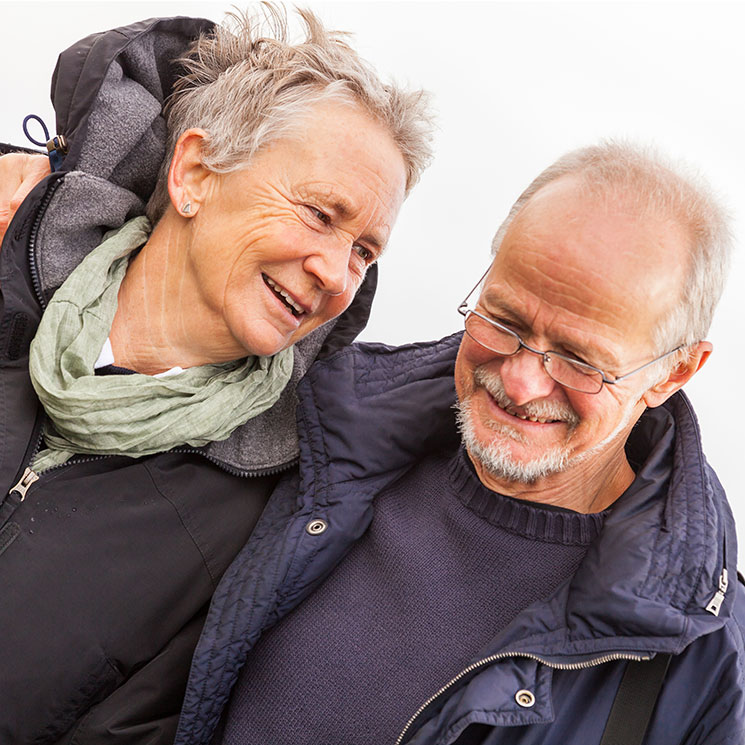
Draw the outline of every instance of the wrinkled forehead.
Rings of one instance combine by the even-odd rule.
[[[679,299],[689,261],[690,235],[680,224],[665,216],[642,214],[628,208],[622,201],[589,195],[575,177],[560,179],[544,187],[527,203],[508,228],[483,287],[485,293],[491,288],[503,288],[503,292],[527,293],[546,304],[588,315],[627,312],[633,308],[635,316],[653,317],[666,311]]]

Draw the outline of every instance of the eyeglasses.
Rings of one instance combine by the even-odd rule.
[[[458,308],[458,312],[465,317],[465,331],[470,338],[484,348],[501,356],[515,356],[522,348],[541,357],[547,374],[555,381],[566,388],[589,394],[598,394],[602,389],[604,384],[614,385],[639,372],[682,349],[683,344],[668,352],[623,375],[611,378],[598,368],[554,351],[541,351],[530,346],[513,330],[471,308],[467,308],[469,299],[482,282],[489,270],[488,269],[476,285],[468,294]]]

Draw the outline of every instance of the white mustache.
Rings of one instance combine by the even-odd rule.
[[[567,404],[559,402],[539,401],[531,401],[519,407],[525,415],[539,419],[561,421],[567,424],[570,430],[579,425],[580,419],[576,412]],[[474,372],[474,381],[485,389],[494,399],[500,407],[505,409],[516,405],[505,392],[501,377],[498,373],[489,371],[483,367],[478,367]]]

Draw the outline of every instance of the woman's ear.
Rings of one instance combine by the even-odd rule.
[[[168,190],[171,202],[177,212],[185,218],[190,218],[196,213],[205,196],[206,180],[212,172],[203,165],[202,158],[203,147],[208,139],[208,134],[204,129],[192,128],[183,132],[178,139],[174,148],[168,176]]]
[[[674,393],[685,385],[701,368],[708,358],[713,350],[712,344],[707,341],[702,341],[693,346],[688,348],[686,357],[668,373],[667,377],[650,388],[642,397],[649,408],[653,408],[662,404]]]

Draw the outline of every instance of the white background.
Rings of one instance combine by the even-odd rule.
[[[439,116],[435,163],[406,203],[381,266],[381,283],[371,323],[362,338],[392,343],[437,338],[461,326],[455,307],[488,264],[490,238],[516,196],[543,167],[567,150],[607,137],[625,137],[656,144],[673,157],[682,157],[701,168],[732,209],[738,249],[745,233],[745,96],[743,92],[745,7],[742,3],[545,3],[389,2],[322,3],[305,0],[330,27],[354,32],[354,46],[384,74],[433,91]],[[230,4],[219,2],[0,2],[0,67],[3,79],[0,108],[0,140],[25,144],[20,124],[25,113],[38,113],[54,128],[48,86],[58,52],[87,34],[148,17],[182,14],[220,20]],[[742,431],[745,420],[744,365],[745,260],[739,251],[710,338],[716,347],[713,357],[687,389],[699,414],[706,452],[728,492],[743,536],[745,532],[745,487],[740,476]]]

